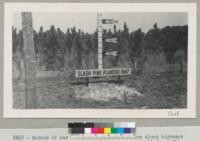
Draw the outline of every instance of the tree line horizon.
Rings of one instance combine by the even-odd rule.
[[[128,67],[133,68],[137,65],[138,66],[143,66],[144,62],[148,62],[148,56],[155,56],[161,54],[163,55],[165,59],[167,64],[173,64],[177,62],[177,57],[182,56],[187,64],[188,38],[188,25],[178,26],[168,26],[161,28],[158,27],[156,22],[146,33],[139,28],[135,30],[130,32],[126,22],[124,23],[123,29],[117,29],[116,25],[112,26],[113,30],[109,29],[103,29],[103,40],[110,38],[117,38],[117,43],[109,43],[103,42],[103,68]],[[88,33],[74,27],[70,28],[66,28],[66,32],[63,32],[60,28],[56,28],[52,24],[49,29],[44,30],[43,26],[40,27],[39,31],[33,31],[35,52],[38,63],[39,68],[43,68],[43,70],[70,71],[77,69],[93,69],[97,68],[97,57],[98,53],[97,36],[97,29],[92,33]],[[23,49],[23,42],[22,31],[13,26],[12,29],[12,50],[13,54],[24,54]],[[117,51],[117,56],[110,56],[106,55],[106,52],[111,52],[113,51]],[[14,62],[19,62],[20,58],[13,58]]]

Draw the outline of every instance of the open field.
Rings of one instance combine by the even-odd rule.
[[[103,78],[104,82],[92,83],[88,86],[83,83],[85,80],[81,80],[71,79],[69,77],[65,77],[64,73],[59,75],[55,77],[49,77],[37,78],[37,101],[38,109],[53,108],[100,108],[108,108],[131,109],[161,109],[182,108],[186,108],[187,102],[187,76],[186,72],[182,73],[178,73],[162,72],[163,73],[149,74],[145,73],[139,75],[133,74],[130,76],[125,76],[120,79],[123,81],[120,85],[112,81],[112,83],[104,81],[107,80]],[[24,84],[19,82],[15,79],[13,82],[14,108],[20,109],[25,108],[25,95]],[[113,77],[112,80],[116,80],[119,78]],[[82,82],[82,83],[74,83],[76,81]],[[72,82],[75,84],[70,83]]]

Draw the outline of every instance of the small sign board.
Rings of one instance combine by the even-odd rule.
[[[117,51],[114,51],[110,52],[106,52],[105,55],[110,56],[117,56]]]
[[[110,43],[117,43],[117,38],[109,38],[105,39],[105,42]]]
[[[83,77],[81,78],[88,77],[94,77],[109,76],[113,76],[126,75],[130,75],[131,73],[131,69],[129,68],[114,68],[112,69],[101,69],[85,70],[76,70],[75,73],[75,77],[79,77],[77,78]]]
[[[118,20],[110,19],[102,19],[102,24],[117,24],[118,22]]]

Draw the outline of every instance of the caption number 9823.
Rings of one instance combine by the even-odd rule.
[[[171,118],[178,118],[180,116],[180,112],[178,111],[168,111],[168,117]]]

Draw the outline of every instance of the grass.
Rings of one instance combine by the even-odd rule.
[[[182,73],[163,72],[161,73],[155,73],[133,74],[130,76],[125,76],[121,78],[124,81],[120,84],[126,86],[130,88],[134,88],[145,96],[127,96],[125,93],[122,99],[112,98],[107,101],[96,100],[89,98],[77,98],[74,90],[74,86],[69,83],[77,80],[73,79],[70,79],[60,75],[54,78],[37,78],[37,94],[36,92],[37,99],[38,109],[53,108],[94,108],[105,109],[109,108],[132,109],[165,109],[182,108],[186,108],[187,103],[187,76],[186,72]],[[13,80],[14,107],[20,109],[25,107],[25,102],[24,83],[20,84],[17,80]],[[88,87],[83,84],[79,84],[79,87]],[[108,78],[111,79],[119,79],[117,78]],[[85,80],[79,80],[83,82]]]

